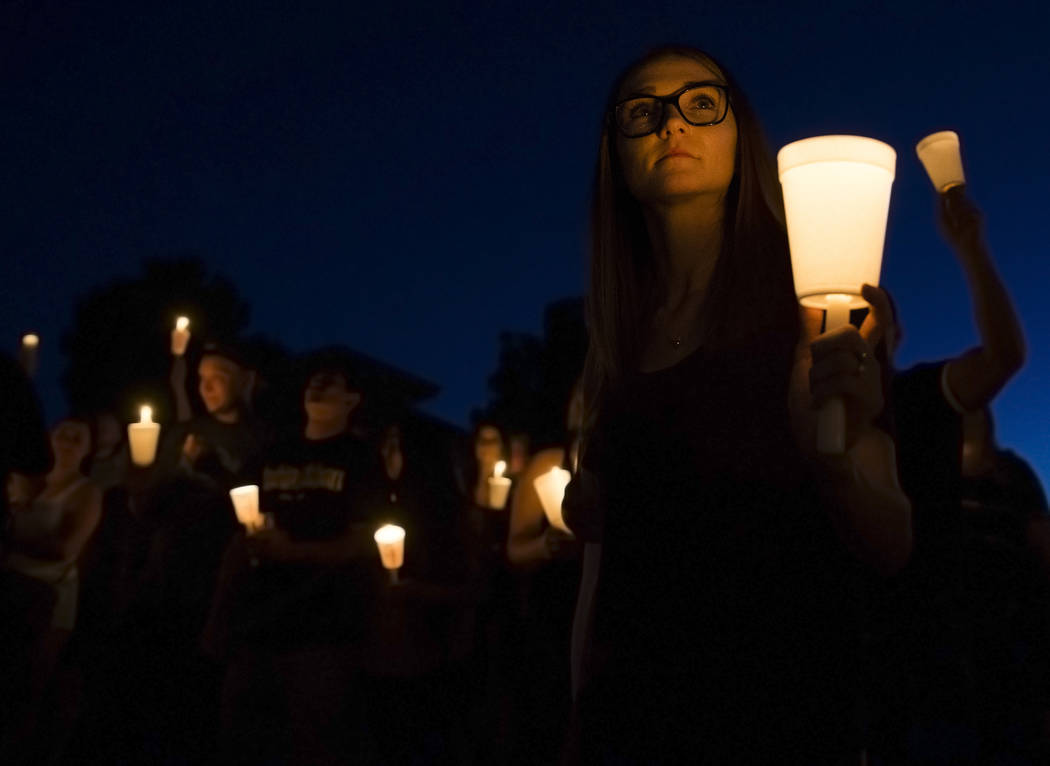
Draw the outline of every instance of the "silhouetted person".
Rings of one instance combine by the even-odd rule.
[[[578,589],[582,547],[574,537],[549,523],[533,481],[555,468],[574,469],[583,417],[582,384],[576,384],[569,403],[564,446],[538,451],[521,473],[511,508],[507,549],[509,562],[518,572],[523,591],[521,616],[513,643],[514,651],[510,661],[513,681],[512,760],[521,763],[555,763],[563,744],[571,707],[570,662],[570,639]]]
[[[101,512],[101,494],[81,470],[92,449],[91,430],[87,421],[77,418],[67,418],[58,422],[51,432],[51,443],[54,462],[39,493],[15,491],[12,501],[11,525],[4,568],[38,580],[53,590],[55,597],[48,626],[40,633],[26,655],[32,674],[31,688],[21,720],[12,721],[14,728],[4,732],[4,750],[12,762],[42,760],[53,757],[64,738],[69,722],[53,715],[45,707],[58,708],[65,702],[64,694],[53,685],[56,670],[77,621],[79,590],[78,557],[98,524]],[[45,696],[51,686],[50,704],[45,706]]]
[[[260,488],[260,510],[273,514],[274,526],[246,537],[238,533],[227,552],[205,640],[211,650],[229,658],[222,694],[222,736],[227,757],[257,762],[272,758],[291,763],[343,762],[354,756],[367,763],[375,748],[368,722],[368,700],[361,681],[377,581],[382,572],[364,499],[380,471],[378,457],[370,446],[350,431],[351,417],[362,399],[349,371],[335,362],[316,363],[302,395],[306,421],[302,434],[272,446],[260,459],[260,465],[252,471]]]
[[[45,474],[51,469],[52,457],[38,399],[28,378],[19,364],[7,355],[0,353],[0,420],[3,424],[0,434],[0,476],[4,490],[0,495],[0,556],[7,554],[11,529],[8,508],[8,486],[13,475],[18,474],[24,492],[37,492],[42,487]],[[0,625],[5,626],[0,632],[0,730],[9,727],[15,704],[21,704],[29,693],[30,679],[23,649],[32,645],[50,624],[53,606],[57,596],[49,585],[37,579],[0,568]]]

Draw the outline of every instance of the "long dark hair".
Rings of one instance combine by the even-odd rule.
[[[641,345],[658,300],[657,269],[641,205],[628,190],[616,149],[616,135],[608,117],[624,81],[644,65],[666,57],[692,58],[724,78],[737,126],[735,170],[726,198],[722,249],[705,299],[704,320],[710,329],[710,343],[731,344],[772,331],[783,334],[785,342],[798,340],[799,322],[784,219],[782,195],[773,158],[766,144],[757,117],[730,72],[706,52],[687,46],[664,46],[650,51],[623,71],[611,88],[602,126],[593,189],[591,223],[590,288],[587,304],[590,343],[585,368],[587,422],[591,426],[605,391],[638,367]]]

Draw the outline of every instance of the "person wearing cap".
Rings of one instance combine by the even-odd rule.
[[[308,762],[333,762],[349,756],[347,742],[356,752],[371,747],[363,719],[360,679],[377,576],[381,575],[365,496],[382,471],[376,452],[353,431],[351,420],[363,397],[348,365],[323,355],[313,362],[302,396],[306,419],[302,432],[269,448],[248,475],[260,488],[260,511],[272,515],[273,526],[248,536],[237,535],[227,549],[202,643],[207,652],[227,662],[221,697],[222,748],[231,758],[257,762],[275,754]]]

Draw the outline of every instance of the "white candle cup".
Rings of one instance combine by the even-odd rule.
[[[387,524],[381,527],[374,533],[374,539],[377,545],[383,567],[390,572],[391,580],[396,583],[398,579],[397,572],[403,565],[404,559],[404,549],[405,531],[402,527]]]
[[[188,328],[189,324],[188,318],[184,317],[179,317],[176,322],[175,328],[171,331],[171,353],[176,356],[182,356],[185,354],[191,334]]]
[[[23,336],[19,353],[21,365],[27,376],[31,377],[35,375],[38,364],[38,355],[40,339],[38,335],[30,333]]]
[[[506,505],[512,483],[511,479],[501,476],[488,477],[488,493],[489,507],[498,510],[503,510]]]
[[[566,488],[571,478],[570,472],[557,466],[533,480],[533,484],[539,498],[549,524],[553,527],[571,535],[572,533],[564,521],[562,510],[562,505]]]
[[[161,425],[152,421],[152,412],[150,406],[141,407],[139,423],[130,423],[127,428],[131,460],[134,465],[141,467],[151,466],[156,457]]]
[[[246,532],[250,535],[264,527],[264,518],[259,511],[259,487],[255,485],[245,485],[234,488],[229,491],[237,519],[245,528]]]
[[[916,145],[916,152],[928,175],[935,189],[942,194],[954,187],[966,184],[962,162],[958,135],[953,131],[941,131],[925,137]]]
[[[863,283],[878,285],[880,273],[892,183],[895,176],[896,152],[887,144],[866,137],[837,135],[809,138],[786,145],[778,152],[778,168],[784,194],[786,219],[796,293],[803,306],[826,310],[825,332],[848,323],[849,310],[868,306],[860,294]],[[828,454],[841,454],[845,447],[845,413],[842,401],[828,403],[818,414],[817,449]]]

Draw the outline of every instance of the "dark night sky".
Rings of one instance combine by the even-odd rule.
[[[550,300],[582,292],[587,201],[600,107],[615,72],[648,46],[677,40],[707,47],[734,69],[759,111],[774,149],[791,140],[821,133],[859,133],[889,142],[899,153],[882,281],[897,297],[906,333],[900,364],[955,355],[976,340],[963,274],[935,230],[933,192],[912,149],[921,136],[947,127],[959,131],[972,195],[987,215],[989,241],[1026,326],[1030,361],[995,403],[1001,442],[1018,450],[1050,479],[1047,402],[1050,379],[1049,314],[1042,299],[1050,274],[1046,181],[1050,174],[1046,133],[1050,14],[1040,2],[838,3],[828,10],[771,2],[517,3],[481,2],[388,4],[227,2],[68,2],[0,0],[0,204],[7,291],[0,305],[0,334],[13,345],[25,328],[39,329],[45,345],[41,386],[51,417],[60,412],[58,336],[69,326],[73,298],[90,286],[137,273],[141,256],[191,249],[232,278],[253,307],[253,327],[299,350],[339,341],[434,380],[444,388],[431,411],[464,424],[471,406],[483,402],[500,329],[539,331],[542,307]]]

